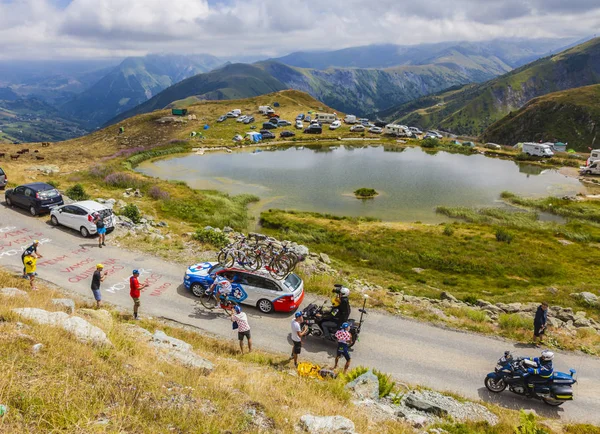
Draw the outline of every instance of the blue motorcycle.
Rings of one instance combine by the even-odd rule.
[[[530,367],[535,368],[538,364],[528,359],[519,357],[514,358],[510,352],[506,351],[503,357],[499,359],[494,372],[490,372],[486,377],[484,383],[486,387],[490,392],[499,393],[504,391],[508,387],[510,391],[518,395],[522,395],[541,400],[548,405],[553,406],[559,406],[568,401],[573,400],[573,390],[572,385],[577,382],[574,377],[576,372],[574,369],[570,369],[570,375],[565,373],[555,371],[550,378],[540,381],[534,378],[532,382],[534,386],[531,393],[527,393],[527,386],[524,376]]]

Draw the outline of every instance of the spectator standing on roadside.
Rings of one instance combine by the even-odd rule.
[[[534,324],[534,334],[533,343],[537,345],[541,344],[543,341],[543,335],[544,335],[547,323],[548,302],[543,302],[538,308],[535,315]]]
[[[39,245],[39,240],[35,240],[32,245],[28,246],[23,252],[21,256],[22,262],[24,267],[23,270],[23,278],[27,278],[25,263],[25,258],[26,256],[34,254],[36,258],[42,258],[42,256],[37,250],[37,249]]]
[[[106,229],[104,221],[100,213],[96,212],[94,216],[94,220],[93,221],[96,226],[98,237],[99,248],[102,248],[102,246],[105,246],[105,241]]]
[[[102,281],[104,281],[107,275],[107,272],[102,272],[103,268],[104,268],[103,264],[96,264],[96,270],[93,274],[92,278],[91,287],[94,297],[96,301],[96,308],[100,308],[101,304],[101,298],[100,285]]]
[[[335,361],[334,370],[337,368],[340,357],[343,356],[346,360],[344,368],[344,374],[346,373],[350,365],[351,361],[351,357],[349,353],[349,344],[352,339],[352,337],[349,331],[349,324],[346,322],[344,322],[339,330],[335,333],[335,337],[338,343],[337,351]]]
[[[303,317],[301,312],[295,312],[295,319],[291,323],[291,336],[293,343],[293,347],[291,355],[291,359],[293,359],[295,367],[299,366],[298,365],[298,356],[301,352],[302,344],[302,337],[305,336],[308,331],[308,328],[302,329],[301,325],[303,321]]]
[[[26,278],[30,279],[30,286],[32,290],[37,290],[34,282],[36,274],[36,263],[37,259],[34,253],[32,253],[25,256],[23,262],[24,260]]]
[[[140,306],[140,302],[141,290],[149,286],[145,283],[141,285],[138,279],[139,277],[139,272],[136,268],[132,273],[132,275],[130,278],[130,295],[134,303],[133,314],[135,320],[138,320],[138,311]]]
[[[250,329],[247,316],[242,310],[240,306],[236,305],[234,308],[234,312],[231,317],[232,324],[237,324],[238,336],[239,344],[242,355],[243,353],[243,342],[245,336],[247,338],[248,346],[248,352],[250,353],[252,349],[252,343]]]

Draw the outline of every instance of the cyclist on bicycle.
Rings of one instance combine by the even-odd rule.
[[[210,288],[211,292],[216,290],[216,292],[221,300],[226,301],[234,298],[233,293],[233,288],[231,284],[232,280],[233,280],[231,276],[227,274],[219,274],[214,276],[214,281]]]

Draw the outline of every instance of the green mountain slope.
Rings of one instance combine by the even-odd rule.
[[[25,99],[0,100],[0,143],[54,141],[60,141],[80,136],[88,133],[79,123],[65,117],[53,107],[43,101],[33,98]]]
[[[308,69],[293,67],[272,61],[260,62],[256,64],[288,87],[306,92],[328,105],[343,112],[364,115],[390,107],[455,85],[483,81],[508,71],[510,67],[497,59],[476,59],[467,57],[458,52],[450,50],[443,56],[426,65],[404,66],[382,69],[331,68],[324,70]]]
[[[115,123],[132,116],[164,108],[175,101],[181,100],[192,97],[194,101],[204,100],[242,99],[286,89],[285,85],[257,66],[245,64],[230,64],[209,73],[199,74],[182,81],[166,89],[147,101],[130,110],[123,113],[110,120],[107,125]]]
[[[532,98],[567,89],[600,83],[600,38],[596,38],[558,54],[541,59],[485,83],[467,86],[459,90],[454,89],[378,113],[380,117],[426,128],[434,127],[460,134],[479,135],[489,126],[511,112],[520,108]]]
[[[62,106],[61,110],[67,115],[83,121],[91,128],[99,126],[115,116],[137,106],[173,84],[191,76],[210,70],[222,63],[218,58],[207,55],[192,56],[174,55],[151,55],[143,57],[128,58],[88,89],[79,94]]]
[[[509,145],[524,141],[558,141],[567,142],[570,148],[580,151],[585,151],[599,142],[600,109],[600,84],[577,88],[549,94],[532,100],[519,110],[508,115],[489,127],[482,136],[482,140]]]

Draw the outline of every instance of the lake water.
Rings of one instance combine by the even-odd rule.
[[[514,162],[477,155],[466,155],[441,152],[430,154],[418,148],[407,148],[401,151],[387,151],[382,145],[359,148],[342,146],[318,152],[307,148],[293,148],[259,152],[209,153],[202,155],[189,155],[142,163],[136,170],[148,175],[165,179],[180,180],[197,189],[215,189],[233,194],[250,193],[260,197],[259,209],[277,208],[330,213],[339,215],[376,217],[384,220],[438,222],[445,220],[433,210],[438,206],[502,206],[498,196],[505,190],[528,196],[540,196],[572,194],[586,190],[577,179],[567,177],[554,170],[543,170],[539,167],[530,165],[518,165]],[[351,193],[361,187],[373,188],[382,194],[373,199],[359,201]]]

